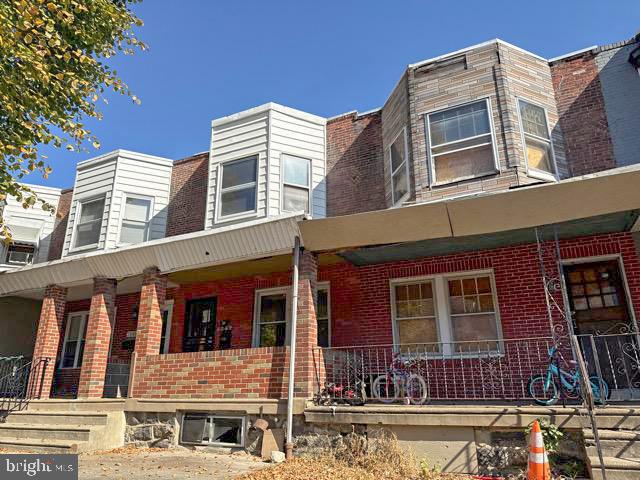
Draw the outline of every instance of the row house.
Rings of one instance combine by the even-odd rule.
[[[49,238],[22,267],[0,274],[1,354],[22,353],[33,360],[27,367],[29,409],[9,415],[15,421],[0,425],[0,445],[32,445],[15,431],[30,411],[104,412],[114,433],[100,447],[132,443],[150,445],[218,445],[255,449],[259,432],[285,438],[290,451],[297,435],[315,428],[356,424],[370,433],[383,424],[404,441],[422,437],[417,448],[431,448],[445,437],[451,448],[436,460],[449,471],[478,471],[477,436],[492,433],[483,416],[457,424],[450,415],[455,405],[482,404],[478,414],[496,411],[494,429],[513,427],[535,414],[506,412],[508,405],[554,404],[560,397],[534,380],[545,375],[555,345],[560,355],[583,357],[602,394],[601,403],[638,400],[637,317],[640,313],[640,262],[638,256],[640,158],[635,147],[639,111],[638,39],[594,48],[549,60],[497,39],[407,66],[381,109],[326,118],[271,103],[212,121],[210,150],[178,161],[120,150],[79,163],[73,189],[57,191],[58,219],[46,221]],[[583,418],[569,410],[563,413],[570,428],[581,429]],[[52,448],[71,448],[63,436]],[[93,448],[87,439],[74,448]]]

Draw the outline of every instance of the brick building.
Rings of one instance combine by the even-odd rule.
[[[408,66],[382,108],[366,113],[351,112],[328,119],[272,103],[212,121],[211,150],[177,161],[120,150],[79,163],[74,189],[61,191],[56,222],[49,239],[48,260],[0,274],[0,300],[41,302],[41,309],[24,310],[22,322],[38,328],[31,351],[30,407],[109,411],[107,423],[122,429],[109,443],[249,445],[250,429],[258,415],[268,419],[271,429],[294,428],[294,435],[315,423],[395,424],[393,406],[381,417],[337,415],[321,403],[372,403],[479,402],[499,404],[558,401],[553,391],[535,391],[535,378],[546,370],[551,345],[570,356],[573,332],[591,373],[599,371],[612,401],[637,400],[638,363],[606,342],[616,341],[637,352],[636,319],[640,313],[640,262],[638,255],[640,157],[632,147],[639,111],[633,101],[621,102],[624,92],[639,91],[640,81],[631,54],[639,45],[636,39],[548,60],[497,39]],[[442,456],[448,470],[477,470],[473,425],[453,432],[454,453]],[[422,422],[394,427],[401,440]],[[601,361],[605,354],[621,359],[615,370]],[[15,312],[6,308],[1,324],[15,322]],[[1,431],[6,444],[20,445],[10,432]],[[307,403],[321,392],[320,406]]]

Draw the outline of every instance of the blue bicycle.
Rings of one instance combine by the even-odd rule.
[[[580,374],[577,368],[572,372],[568,372],[559,367],[559,362],[560,354],[556,345],[548,349],[549,357],[549,364],[545,374],[532,376],[528,382],[528,389],[529,393],[536,403],[543,406],[550,406],[556,404],[561,397],[561,393],[565,394],[562,398],[576,399],[580,397]],[[593,394],[595,402],[602,404],[609,395],[609,387],[605,380],[595,375],[589,377],[589,381]]]

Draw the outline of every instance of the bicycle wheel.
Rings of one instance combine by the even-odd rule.
[[[589,379],[595,402],[599,404],[604,404],[605,400],[609,398],[610,391],[609,386],[605,380],[595,375],[589,377]],[[602,385],[602,393],[601,390],[601,383]]]
[[[557,386],[552,379],[547,388],[547,377],[544,375],[537,375],[531,377],[528,382],[528,392],[537,404],[544,406],[554,405],[558,401],[559,397]]]
[[[383,403],[388,404],[395,402],[398,398],[398,390],[395,378],[392,378],[386,375],[379,375],[374,381],[372,385],[372,393],[375,399]]]
[[[410,374],[407,378],[405,388],[407,397],[408,397],[411,404],[418,405],[424,404],[427,401],[428,397],[427,385],[423,377],[417,374]]]

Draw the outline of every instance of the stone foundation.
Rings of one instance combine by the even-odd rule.
[[[179,423],[176,414],[172,413],[127,412],[126,414],[125,444],[132,444],[139,447],[169,448],[178,444]]]

